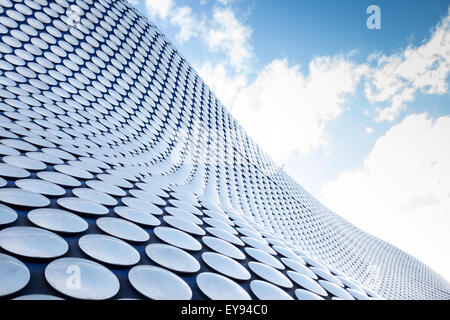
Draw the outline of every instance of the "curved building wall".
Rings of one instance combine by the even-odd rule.
[[[450,299],[450,284],[424,264],[393,246],[360,230],[326,208],[272,162],[217,99],[190,65],[157,28],[125,1],[47,0],[22,1],[0,0],[0,296],[7,298],[69,298],[94,299],[121,298],[185,299],[271,298],[304,299]]]

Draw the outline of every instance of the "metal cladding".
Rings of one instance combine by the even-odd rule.
[[[0,296],[6,299],[118,299],[122,298],[183,299],[450,299],[450,285],[424,264],[389,244],[365,233],[327,209],[273,163],[221,104],[193,69],[158,29],[125,1],[98,0],[26,0],[22,1],[0,0]]]

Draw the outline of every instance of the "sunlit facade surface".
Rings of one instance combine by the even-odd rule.
[[[393,246],[360,230],[326,208],[279,168],[251,139],[184,58],[161,32],[126,1],[0,0],[0,296],[5,299],[119,299],[123,298],[156,299],[450,299],[450,284],[424,264]]]

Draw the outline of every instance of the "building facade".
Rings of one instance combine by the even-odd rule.
[[[326,208],[276,165],[246,133],[184,58],[156,26],[123,0],[26,0],[22,1],[0,0],[0,297],[7,299],[118,299],[122,298],[187,299],[450,299],[450,284],[426,265],[395,247],[362,231]]]

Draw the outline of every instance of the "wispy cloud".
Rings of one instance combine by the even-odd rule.
[[[194,38],[198,39],[200,43],[206,44],[207,48],[210,52],[223,57],[220,64],[236,72],[240,73],[248,71],[249,62],[253,55],[253,49],[249,42],[252,34],[252,29],[241,22],[230,7],[219,7],[213,6],[212,11],[207,15],[203,15],[193,12],[189,6],[179,6],[175,1],[147,0],[146,2],[149,15],[153,18],[166,19],[170,24],[180,28],[176,36],[176,40],[181,44]],[[222,4],[227,4],[229,1],[221,1]],[[211,63],[207,61],[204,63]]]
[[[244,92],[251,93],[253,97],[265,95],[267,101],[269,87],[261,83],[269,72],[276,72],[277,82],[273,84],[280,89],[283,77],[281,68],[275,69],[280,58],[274,60],[259,71],[252,69],[253,48],[250,43],[252,34],[252,29],[239,20],[227,1],[220,1],[222,6],[213,6],[209,15],[200,16],[187,6],[178,6],[174,0],[146,0],[151,17],[156,16],[162,19],[167,18],[172,25],[180,27],[176,39],[181,43],[196,38],[205,44],[214,57],[223,57],[212,61],[207,60],[198,66],[199,73],[213,89],[225,105],[245,121],[248,116],[241,116],[250,110],[242,97]],[[394,121],[407,106],[408,102],[412,102],[417,92],[428,94],[445,94],[449,88],[447,82],[450,69],[450,15],[446,15],[437,26],[430,31],[430,37],[417,47],[410,46],[392,55],[387,55],[377,52],[369,55],[365,64],[356,65],[352,61],[351,55],[347,54],[345,63],[357,71],[357,77],[351,76],[352,80],[364,81],[365,95],[373,111],[375,122]],[[286,84],[285,95],[294,100],[302,100],[302,103],[287,103],[290,114],[297,116],[299,121],[304,118],[308,118],[311,113],[322,115],[324,109],[340,110],[343,101],[341,93],[353,93],[353,90],[337,91],[338,84],[320,75],[323,70],[310,70],[311,75],[301,73],[298,65],[284,67],[286,79],[291,76],[293,69],[299,75],[297,79],[315,77],[314,83],[322,89],[322,96],[328,96],[333,98],[310,98],[315,94],[308,91],[311,87],[305,87],[304,80],[294,81],[295,85]],[[314,131],[321,132],[309,142],[291,143],[291,150],[285,150],[282,157],[295,151],[305,153],[326,143],[324,134],[327,121],[313,121]],[[267,136],[257,138],[267,129],[267,122],[261,121],[262,126],[248,130],[257,140],[266,142]],[[282,106],[276,105],[258,108],[275,117]],[[280,150],[269,147],[272,156],[279,159]],[[259,78],[250,83],[249,71],[259,74]],[[318,59],[337,59],[331,56],[318,58],[310,63],[312,67]],[[300,130],[285,130],[279,132],[301,133]],[[257,87],[266,92],[257,92]],[[330,106],[321,106],[320,103],[325,103]],[[352,82],[351,88],[357,84]],[[295,137],[300,141],[304,138]],[[333,79],[339,81],[343,79]]]
[[[430,38],[417,47],[409,47],[397,53],[388,56],[378,52],[368,56],[367,63],[359,65],[353,62],[351,54],[344,56],[335,56],[317,57],[310,63],[309,74],[302,72],[299,65],[289,65],[286,60],[276,59],[257,72],[257,78],[250,82],[249,72],[252,68],[253,49],[250,43],[252,34],[252,29],[239,20],[230,6],[213,7],[208,18],[194,14],[188,6],[178,7],[174,1],[161,5],[160,0],[147,0],[147,4],[162,17],[167,16],[170,23],[180,28],[176,38],[181,43],[196,37],[205,44],[212,55],[222,57],[219,61],[205,61],[198,67],[199,73],[222,101],[245,126],[250,134],[267,150],[272,157],[281,161],[297,150],[302,155],[327,144],[326,125],[338,117],[342,110],[346,94],[353,94],[355,87],[363,78],[365,89],[365,94],[375,113],[375,121],[392,121],[406,108],[406,104],[414,100],[414,95],[418,91],[428,94],[442,94],[447,92],[447,80],[450,69],[450,16],[446,16],[432,31]],[[365,131],[369,134],[374,130],[369,128]],[[277,119],[281,113],[285,118]],[[173,8],[169,13],[166,8]],[[289,141],[284,144],[278,141]]]
[[[306,154],[319,147],[327,144],[326,128],[328,123],[341,114],[346,100],[345,96],[354,92],[355,88],[364,69],[351,63],[340,57],[321,57],[313,60],[309,66],[309,74],[305,75],[298,65],[290,66],[287,60],[275,60],[264,68],[258,75],[255,80],[239,90],[234,101],[232,112],[254,138],[276,161],[281,162],[289,157],[293,151],[297,151],[301,154]]]
[[[450,70],[450,17],[448,14],[436,27],[432,32],[430,39],[418,47],[409,47],[399,53],[388,56],[384,55],[372,56],[371,60],[376,62],[376,66],[370,69],[366,86],[365,92],[368,99],[372,104],[388,104],[388,107],[378,107],[376,111],[376,121],[392,121],[398,116],[400,112],[406,108],[406,103],[414,100],[414,96],[417,91],[427,94],[443,94],[447,92],[447,80]]]
[[[206,39],[210,49],[213,51],[220,50],[226,54],[231,67],[238,72],[244,71],[250,58],[252,57],[252,48],[249,42],[252,31],[249,27],[241,23],[236,17],[233,11],[229,8],[215,8],[213,11],[211,27],[207,30]]]
[[[184,6],[182,7],[178,7],[173,10],[170,17],[170,22],[174,25],[178,26],[180,30],[176,36],[176,40],[177,40],[181,43],[185,42],[189,40],[193,37],[198,35],[199,31],[200,31],[204,28],[201,22],[196,19],[193,15],[191,7]]]
[[[148,13],[151,18],[160,17],[158,18],[164,19],[168,17],[175,4],[173,0],[146,0],[146,5]]]
[[[407,116],[401,123],[390,128],[385,135],[378,139],[373,149],[365,159],[362,167],[356,170],[344,172],[335,180],[324,184],[321,191],[321,201],[340,215],[369,232],[396,245],[424,261],[450,280],[450,261],[447,254],[450,237],[448,233],[450,224],[450,115],[434,119],[425,114]]]

